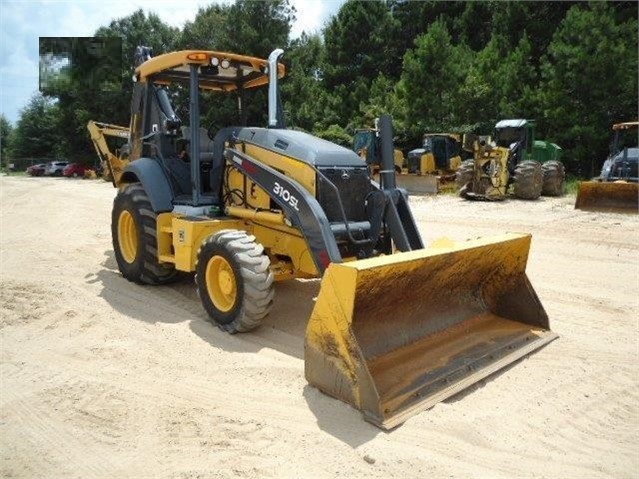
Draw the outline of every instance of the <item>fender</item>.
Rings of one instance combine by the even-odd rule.
[[[174,194],[169,180],[160,164],[155,160],[148,158],[141,158],[128,164],[125,168],[121,177],[120,184],[139,182],[144,188],[148,196],[155,213],[172,211]]]

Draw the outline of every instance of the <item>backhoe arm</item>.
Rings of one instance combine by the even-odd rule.
[[[122,138],[128,140],[130,133],[129,128],[120,126],[97,122],[90,120],[87,125],[92,141],[100,160],[103,171],[103,177],[107,180],[111,180],[114,186],[118,186],[120,178],[125,166],[129,163],[128,159],[118,158],[110,149],[107,143],[106,136]]]

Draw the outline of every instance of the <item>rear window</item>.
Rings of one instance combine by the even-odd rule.
[[[639,174],[638,170],[639,162],[639,148],[628,148],[627,151],[622,151],[613,157],[610,173],[610,180],[625,179],[623,180],[637,181]]]
[[[627,148],[627,157],[626,156],[626,151],[623,150],[614,156],[613,161],[617,162],[626,159],[631,162],[637,162],[639,159],[639,148],[633,147],[635,148]]]

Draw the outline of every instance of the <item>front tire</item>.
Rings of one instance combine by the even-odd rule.
[[[149,199],[143,187],[139,183],[126,186],[123,190],[119,191],[114,201],[112,213],[112,238],[114,251],[119,270],[125,278],[136,283],[156,285],[170,282],[178,275],[173,265],[159,263],[157,256],[157,227],[156,223],[157,215],[153,210]]]
[[[529,200],[537,200],[541,195],[543,183],[543,176],[541,164],[539,162],[531,160],[526,160],[517,165],[514,172],[514,184],[513,193],[518,198]]]
[[[264,247],[255,241],[255,237],[239,230],[223,230],[208,237],[202,244],[198,252],[196,271],[197,290],[207,314],[221,329],[230,333],[245,332],[256,329],[271,310],[274,293],[274,277],[270,270],[270,260],[264,253]]]
[[[542,195],[547,196],[559,196],[563,195],[565,179],[565,169],[563,164],[559,161],[547,161],[542,166],[543,180]]]

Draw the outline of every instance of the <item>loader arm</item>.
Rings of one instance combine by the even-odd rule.
[[[391,236],[399,251],[409,251],[423,248],[423,243],[414,219],[407,201],[407,195],[396,187],[396,182],[394,166],[394,152],[392,118],[387,114],[380,116],[379,123],[380,142],[381,148],[382,168],[380,175],[382,190],[386,198],[384,216],[389,228]]]
[[[265,191],[282,209],[289,220],[304,236],[318,271],[321,276],[330,263],[343,263],[335,235],[343,230],[351,243],[368,246],[363,254],[366,258],[372,255],[383,230],[388,233],[399,251],[410,251],[424,247],[405,195],[401,190],[388,185],[383,189],[372,189],[367,198],[367,202],[374,205],[366,229],[370,232],[368,237],[356,239],[344,211],[339,191],[320,170],[315,170],[320,179],[330,185],[340,207],[342,219],[341,223],[330,223],[324,210],[315,197],[296,181],[246,154],[236,149],[230,148],[224,151],[226,159]]]
[[[130,162],[124,159],[118,158],[110,149],[106,140],[106,136],[116,137],[128,140],[130,135],[130,128],[110,124],[97,122],[90,120],[87,125],[91,138],[103,168],[106,167],[109,173],[107,177],[104,172],[105,179],[110,179],[114,186],[118,186],[120,178],[125,166]]]
[[[280,206],[293,227],[297,228],[305,238],[317,270],[321,276],[330,263],[339,263],[343,261],[329,222],[324,211],[315,198],[311,195],[296,181],[236,149],[226,149],[225,154],[226,159],[270,195],[274,202]]]

